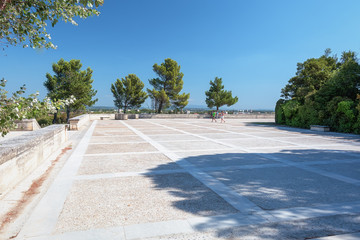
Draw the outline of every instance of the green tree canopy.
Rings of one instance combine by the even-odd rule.
[[[92,88],[93,81],[92,76],[93,71],[89,67],[85,70],[81,70],[82,65],[79,60],[71,60],[68,62],[62,59],[52,65],[53,72],[56,74],[54,76],[49,73],[45,74],[47,79],[44,83],[44,86],[47,88],[48,92],[47,96],[52,100],[55,101],[59,99],[68,99],[73,96],[75,97],[75,101],[71,103],[67,104],[66,108],[67,114],[67,120],[68,122],[70,111],[73,110],[78,110],[82,109],[84,110],[86,106],[92,106],[98,99],[93,99],[97,92],[97,91]]]
[[[334,70],[336,70],[338,65],[336,57],[329,57],[330,51],[331,50],[327,49],[324,55],[319,58],[312,58],[307,60],[303,63],[297,63],[297,69],[296,76],[290,79],[288,83],[281,91],[281,97],[284,97],[286,99],[293,99],[299,101],[303,103],[305,101],[305,97],[318,91],[324,83],[328,81],[332,74]]]
[[[142,103],[146,100],[147,96],[146,92],[143,91],[144,83],[134,74],[130,74],[121,80],[117,79],[115,83],[111,85],[111,90],[115,99],[114,102],[115,106],[119,109],[123,109],[125,114],[128,109],[140,108]]]
[[[180,65],[177,64],[177,62],[169,58],[159,65],[155,63],[153,66],[153,71],[160,77],[151,79],[150,78],[149,82],[153,87],[153,89],[147,89],[149,95],[153,100],[158,113],[160,113],[163,109],[168,107],[172,105],[174,108],[181,109],[187,105],[190,94],[186,94],[184,93],[180,95],[180,93],[183,87],[183,81],[182,79],[184,75],[180,70]]]
[[[298,127],[303,127],[308,128],[312,125],[325,125],[330,126],[332,130],[336,131],[360,133],[360,67],[355,52],[349,51],[343,52],[339,61],[336,57],[329,57],[329,50],[326,54],[316,59],[312,58],[299,65],[303,67],[298,71],[297,76],[293,77],[282,91],[282,97],[285,99],[281,99],[277,102],[276,109],[276,122],[282,124]],[[300,81],[293,81],[294,78]]]
[[[210,81],[210,90],[205,92],[206,98],[206,103],[209,108],[211,108],[216,107],[217,111],[218,111],[221,106],[225,105],[230,106],[238,102],[238,97],[232,97],[232,93],[233,92],[224,90],[224,86],[222,83],[222,78],[215,77],[215,81]]]
[[[96,8],[103,4],[103,0],[68,0],[64,1],[50,0],[0,0],[0,44],[5,45],[16,45],[22,43],[24,48],[28,46],[35,48],[45,47],[46,48],[57,48],[49,41],[51,38],[47,31],[47,25],[51,24],[53,28],[59,20],[70,22],[75,25],[78,24],[74,21],[74,17],[85,18],[94,15],[100,15]]]

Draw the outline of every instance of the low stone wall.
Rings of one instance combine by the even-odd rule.
[[[163,119],[170,119],[175,118],[173,119],[179,118],[194,119],[211,118],[210,114],[140,114],[139,118],[145,118],[150,119],[148,118]],[[267,114],[226,114],[224,119],[228,118],[237,119],[273,119],[275,118],[275,114],[271,113]]]
[[[90,114],[90,120],[101,120],[101,117],[106,117],[104,118],[109,117],[106,119],[111,119],[109,120],[115,119],[115,113],[111,114]]]
[[[85,114],[69,119],[69,130],[79,130],[90,121],[90,115],[88,114]]]
[[[22,120],[17,120],[15,121],[16,127],[11,131],[32,131],[37,130],[41,128],[36,119],[24,119]]]
[[[65,142],[67,141],[67,134],[65,125],[52,125],[41,129],[21,135],[0,143],[0,194],[2,195],[11,189],[35,169],[46,159],[52,154],[63,147]]]
[[[135,119],[139,119],[139,114],[130,114],[116,113],[115,116],[115,120],[120,120]]]

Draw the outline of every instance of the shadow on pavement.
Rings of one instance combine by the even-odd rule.
[[[195,171],[201,174],[209,175],[234,191],[244,196],[264,210],[273,210],[297,207],[309,207],[320,204],[325,204],[360,201],[360,187],[284,164],[273,160],[271,156],[292,162],[330,161],[336,160],[336,164],[343,159],[352,159],[359,167],[360,159],[360,152],[354,151],[332,150],[318,150],[288,149],[281,152],[268,154],[234,153],[203,155],[185,157],[178,161],[180,166],[186,166],[186,170]],[[360,215],[339,215],[337,216],[323,217],[294,221],[253,225],[213,231],[214,237],[244,239],[305,239],[351,232],[360,231]],[[172,206],[183,211],[189,212],[197,216],[212,216],[238,212],[233,207],[194,177],[187,173],[179,173],[162,175],[150,174],[164,168],[164,164],[151,169],[146,177],[150,178],[155,185],[155,190],[165,191],[182,199],[172,202]],[[216,226],[218,220],[209,218],[205,226]],[[201,223],[196,229],[202,229]]]

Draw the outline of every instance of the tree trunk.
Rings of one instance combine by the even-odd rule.
[[[163,103],[164,102],[160,101],[158,111],[158,113],[161,113]]]
[[[57,108],[55,114],[54,112],[54,117],[52,123],[52,124],[56,124],[57,122],[57,118],[58,110]]]
[[[69,123],[70,113],[70,108],[68,105],[66,108],[67,119],[66,117],[66,123]]]

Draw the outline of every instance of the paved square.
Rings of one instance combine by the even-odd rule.
[[[212,123],[210,119],[140,119],[123,121],[110,120],[94,121],[62,170],[19,234],[18,239],[40,240],[45,239],[143,239],[294,239],[308,239],[339,234],[351,234],[360,230],[360,136],[334,133],[320,133],[302,129],[281,127],[269,124],[273,120],[263,120],[266,124],[260,124],[261,119],[227,119],[226,124]],[[295,226],[290,233],[283,230],[289,226]]]
[[[154,175],[147,177],[128,177],[76,182],[70,192],[69,196],[66,201],[57,225],[57,232],[74,231],[134,224],[163,221],[188,218],[196,216],[205,216],[218,215],[237,212],[238,211],[216,194],[207,188],[196,179],[188,174],[166,174],[164,175]],[[73,218],[73,222],[68,220]]]

